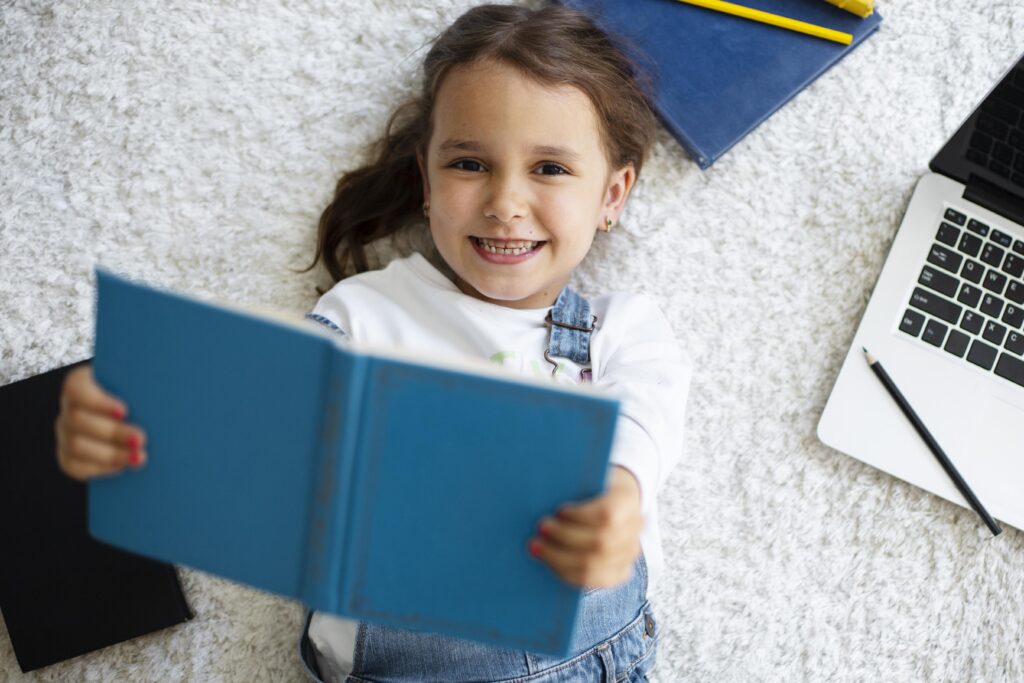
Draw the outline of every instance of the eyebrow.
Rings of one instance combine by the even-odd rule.
[[[546,155],[563,158],[574,162],[578,162],[582,159],[581,155],[569,148],[555,145],[537,145],[533,147],[533,153],[540,155]],[[475,152],[480,152],[484,151],[484,146],[475,141],[469,140],[449,139],[440,145],[440,151],[445,152],[451,150],[457,150]]]

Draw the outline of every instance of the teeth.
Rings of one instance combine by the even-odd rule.
[[[478,243],[485,249],[491,253],[506,255],[519,255],[530,251],[536,247],[539,242],[533,241],[521,241],[497,243],[487,239],[481,238],[476,238]]]

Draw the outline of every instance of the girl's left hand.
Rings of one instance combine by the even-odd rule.
[[[639,484],[633,474],[620,466],[613,466],[605,494],[580,504],[569,504],[561,506],[557,517],[544,517],[538,526],[538,538],[531,539],[530,548],[539,559],[547,564],[566,582],[588,588],[604,588],[619,585],[631,577],[633,565],[641,550],[639,537],[645,522],[641,513]]]

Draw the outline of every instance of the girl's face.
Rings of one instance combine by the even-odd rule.
[[[452,68],[437,93],[426,160],[418,154],[432,237],[440,254],[456,275],[455,284],[465,293],[488,302],[515,308],[549,308],[589,250],[597,230],[610,218],[615,223],[636,177],[632,164],[612,173],[605,157],[595,113],[588,97],[574,86],[547,87],[534,82],[510,66],[493,60]]]

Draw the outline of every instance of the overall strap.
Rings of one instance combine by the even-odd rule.
[[[554,305],[545,318],[545,324],[550,330],[548,347],[545,351],[544,356],[554,367],[552,375],[557,371],[557,363],[551,357],[565,357],[586,368],[583,373],[585,381],[589,379],[590,349],[592,335],[596,328],[597,317],[593,315],[588,301],[566,286],[559,295]]]

